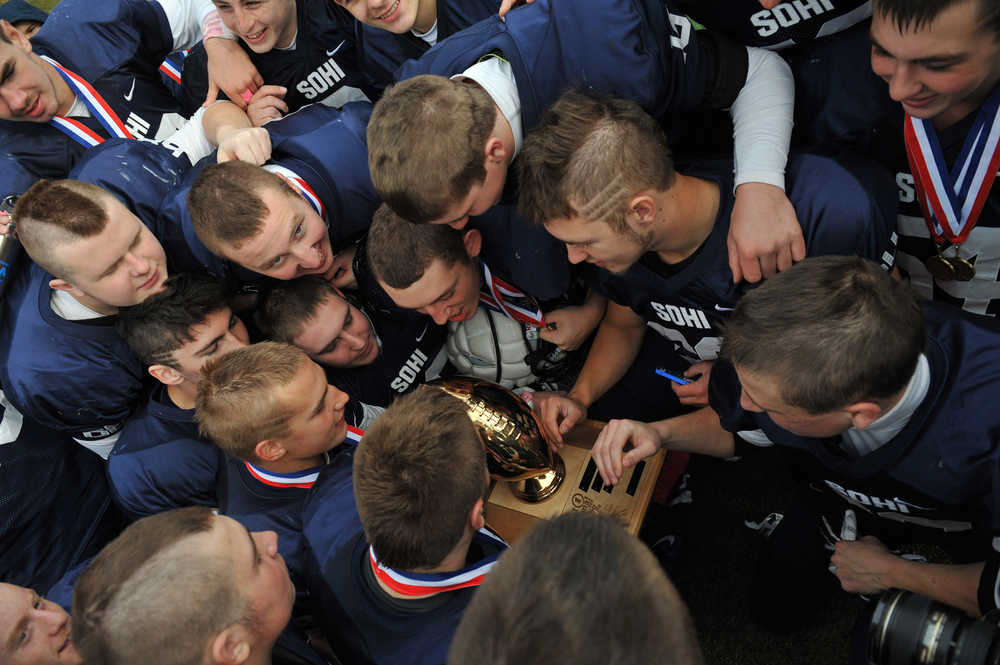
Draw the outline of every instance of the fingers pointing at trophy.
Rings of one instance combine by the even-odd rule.
[[[618,484],[624,469],[632,467],[635,463],[657,452],[663,445],[663,438],[651,425],[631,420],[611,420],[599,434],[591,451],[591,455],[605,483],[609,485]],[[624,450],[630,445],[629,451]]]

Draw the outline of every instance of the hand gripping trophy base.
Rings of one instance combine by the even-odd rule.
[[[449,379],[439,379],[426,383],[423,388],[438,388],[461,400],[485,447],[489,472],[492,478],[508,482],[514,496],[527,502],[537,503],[554,495],[565,477],[565,462],[552,451],[543,428],[529,406],[512,391],[496,383],[473,377],[454,377]]]

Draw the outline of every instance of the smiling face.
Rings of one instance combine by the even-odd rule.
[[[115,308],[133,305],[162,290],[167,277],[166,256],[160,243],[145,225],[115,197],[108,195],[103,197],[101,204],[108,215],[103,231],[89,237],[72,239],[54,250],[58,264],[66,268],[67,274],[65,280],[53,280],[52,286],[69,292],[89,307],[106,314],[113,313]]]
[[[344,411],[349,397],[337,388],[328,384],[325,373],[321,366],[310,360],[303,359],[293,379],[275,392],[276,399],[287,405],[288,410],[293,414],[288,423],[288,434],[276,440],[287,452],[291,459],[305,460],[322,455],[341,444],[346,436],[346,422],[344,418]]]
[[[872,21],[871,34],[873,44],[871,60],[873,71],[887,82],[892,99],[901,103],[907,113],[919,119],[933,119],[939,128],[947,127],[976,110],[1000,79],[1000,42],[995,34],[979,23],[979,3],[990,0],[966,0],[946,8],[929,24],[900,31],[891,17],[882,16],[876,11]]]
[[[267,208],[258,234],[244,241],[237,247],[231,245],[223,248],[223,254],[226,258],[252,270],[276,279],[287,280],[310,274],[323,274],[332,267],[333,255],[331,245],[325,222],[306,200],[296,194],[275,188],[267,187],[256,192]]]
[[[62,607],[42,597],[34,590],[0,582],[0,655],[0,662],[16,665],[80,665],[82,660],[70,638],[70,617]]]
[[[60,105],[56,85],[48,73],[49,67],[31,52],[31,45],[27,38],[4,20],[0,25],[11,43],[0,42],[0,119],[29,122],[46,123],[56,115]]]
[[[335,0],[336,3],[344,7],[359,21],[374,27],[398,34],[413,30],[420,32],[428,31],[436,19],[436,7],[434,2],[426,0]]]
[[[614,273],[624,273],[649,249],[637,234],[626,234],[617,232],[605,221],[585,221],[576,216],[568,219],[558,218],[545,222],[544,226],[550,235],[563,242],[566,247],[569,261],[574,264],[586,261]]]
[[[255,53],[266,53],[275,48],[288,48],[297,33],[296,5],[294,0],[213,0],[226,27],[238,35]]]
[[[303,328],[291,342],[303,350],[314,360],[326,366],[347,368],[368,365],[374,362],[379,354],[379,346],[375,331],[369,319],[364,313],[341,296],[331,294],[318,305],[315,314],[303,324]]]
[[[460,261],[448,267],[441,258],[435,258],[419,279],[407,288],[399,289],[390,286],[380,280],[380,285],[398,306],[408,309],[413,309],[430,316],[439,326],[449,321],[464,321],[473,317],[478,307],[481,284],[481,277],[475,261],[471,258],[467,261]]]

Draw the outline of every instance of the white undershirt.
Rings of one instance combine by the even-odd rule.
[[[451,78],[465,77],[473,80],[488,93],[500,110],[510,125],[514,138],[514,158],[518,154],[523,144],[523,132],[521,107],[518,90],[512,68],[509,62],[497,56],[488,56],[467,69],[463,73]]]
[[[429,45],[433,46],[437,43],[438,37],[438,23],[436,19],[432,27],[427,32],[423,33],[418,32],[417,30],[411,29],[412,34],[428,43]]]

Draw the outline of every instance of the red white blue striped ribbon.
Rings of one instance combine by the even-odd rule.
[[[111,136],[130,139],[134,138],[116,113],[98,92],[80,76],[62,66],[54,60],[44,55],[40,57],[54,68]],[[91,147],[105,140],[78,121],[56,115],[49,123],[87,147]]]
[[[373,572],[384,585],[402,596],[421,597],[443,592],[480,585],[487,574],[496,563],[500,552],[494,553],[467,567],[455,572],[422,574],[398,571],[379,563],[373,547],[369,546],[369,557]],[[509,547],[504,540],[485,528],[479,530],[475,537],[490,544],[494,547],[499,546],[502,550]]]
[[[484,285],[488,292],[480,291],[480,302],[485,305],[519,322],[538,327],[545,327],[544,315],[535,299],[491,273],[490,269],[484,261],[480,261],[484,277]],[[525,305],[530,305],[530,309]]]
[[[904,120],[904,134],[906,149],[919,201],[930,231],[936,241],[963,242],[975,226],[1000,167],[1000,86],[998,86],[980,109],[951,172],[948,171],[936,132],[931,121],[906,116]]]
[[[314,191],[307,182],[290,169],[276,164],[268,164],[262,167],[269,171],[286,177],[294,188],[308,201],[321,217],[325,218],[325,207]]]

